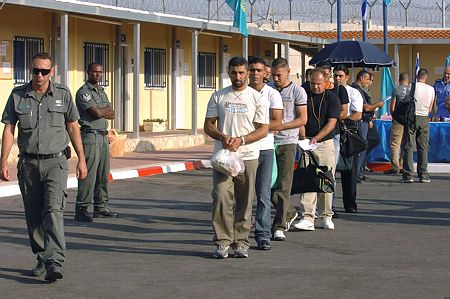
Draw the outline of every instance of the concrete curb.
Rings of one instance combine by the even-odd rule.
[[[211,168],[210,160],[195,160],[193,161],[189,161],[166,164],[145,166],[141,168],[131,169],[120,169],[110,170],[109,179],[110,182],[118,180],[135,178],[169,173],[202,169],[205,168]],[[0,198],[11,196],[20,195],[20,189],[17,181],[3,183],[0,187]],[[73,175],[69,175],[67,182],[67,189],[73,189],[77,188],[78,184],[77,178]]]

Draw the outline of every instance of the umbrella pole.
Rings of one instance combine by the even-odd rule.
[[[355,82],[355,76],[354,69],[354,65],[352,62],[352,82]]]

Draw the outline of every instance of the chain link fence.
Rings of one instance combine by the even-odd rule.
[[[275,22],[281,20],[297,20],[303,22],[318,22],[323,23],[336,22],[336,0],[247,0],[247,22],[260,23]],[[226,0],[88,0],[82,1],[141,10],[194,17],[198,18],[230,21],[233,17],[233,12],[227,5],[223,5]],[[406,7],[409,3],[407,23],[409,27],[442,27],[442,14],[437,4],[441,5],[441,1],[421,0],[401,0]],[[361,6],[362,0],[342,0],[342,22],[361,21]],[[406,26],[406,12],[399,0],[393,0],[388,9],[389,25]],[[369,13],[374,24],[382,25],[382,6],[383,0],[367,0],[370,6]],[[450,25],[450,10],[447,8],[446,23]]]

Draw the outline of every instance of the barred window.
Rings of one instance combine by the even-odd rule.
[[[17,36],[14,38],[13,49],[14,55],[13,59],[14,67],[14,80],[15,84],[27,83],[31,80],[31,76],[28,69],[32,61],[32,57],[36,54],[44,51],[44,38],[27,37]]]
[[[94,62],[103,65],[103,73],[102,80],[98,83],[102,86],[109,86],[109,75],[108,77],[109,71],[109,44],[92,43],[86,42],[84,45],[84,49],[85,57],[84,55],[85,62],[84,60],[85,66],[85,80],[87,80],[87,74],[86,72],[89,64]]]
[[[198,84],[199,88],[210,88],[215,89],[216,83],[216,57],[215,53],[207,53],[199,52],[198,57]]]
[[[144,79],[145,87],[166,87],[166,49],[149,48],[145,48],[144,53]]]

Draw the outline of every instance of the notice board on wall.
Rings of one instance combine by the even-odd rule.
[[[13,73],[12,66],[12,41],[6,40],[1,40],[0,38],[0,81],[1,79],[5,80],[9,80],[12,79],[12,71]]]

